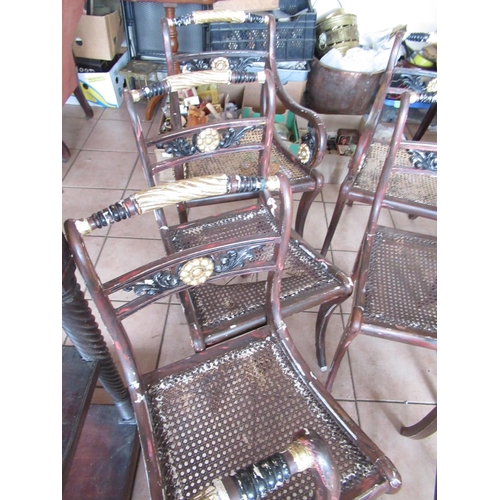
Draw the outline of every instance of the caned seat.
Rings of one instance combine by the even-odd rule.
[[[346,205],[351,205],[356,202],[371,205],[381,171],[389,150],[389,144],[375,139],[375,134],[387,97],[391,96],[399,101],[403,92],[411,92],[411,100],[415,102],[435,102],[437,98],[437,89],[432,84],[435,73],[421,70],[411,69],[395,66],[404,31],[399,31],[396,36],[387,68],[384,74],[374,102],[362,131],[355,153],[349,164],[348,171],[341,185],[336,203],[322,247],[321,254],[326,255]],[[403,140],[395,157],[395,164],[391,172],[386,195],[383,200],[384,206],[408,214],[412,219],[419,216],[433,219],[437,219],[437,144],[420,141],[415,137],[411,140]],[[422,175],[423,170],[435,172],[432,176]],[[393,87],[395,81],[401,82],[399,87]]]
[[[260,81],[262,109],[266,111],[260,115],[181,128],[153,141],[162,145],[168,155],[162,161],[146,169],[148,186],[159,186],[158,177],[162,171],[185,169],[186,162],[218,165],[219,169],[211,175],[227,175],[234,170],[221,171],[220,166],[234,162],[235,157],[248,158],[245,164],[252,162],[252,169],[244,169],[235,174],[240,177],[256,171],[265,178],[276,172],[271,155],[273,140],[276,88],[271,70],[266,69],[257,73],[206,70],[174,75],[161,84],[163,92],[171,92],[192,86],[193,82],[224,81],[230,84],[241,79]],[[198,351],[265,323],[265,283],[242,277],[224,286],[210,285],[201,289],[178,293],[189,325],[193,347]],[[281,289],[282,311],[285,316],[319,306],[316,330],[316,344],[322,346],[329,318],[337,306],[348,298],[352,291],[352,282],[344,272],[325,259],[294,230],[291,232]],[[165,213],[161,208],[155,212],[159,230],[167,255],[211,242],[215,237],[242,238],[256,230],[263,234],[273,235],[276,230],[273,220],[269,215],[269,204],[274,202],[271,195],[248,190],[211,196],[209,192],[203,199],[191,199],[186,202],[192,207],[205,207],[207,202],[222,211],[221,201],[236,201],[246,204],[246,199],[259,197],[253,208],[234,209],[224,216],[220,214],[175,225],[169,224]],[[134,113],[134,102],[147,94],[146,90],[124,90],[124,98],[131,115],[135,138],[145,146],[141,123]]]
[[[402,481],[393,464],[350,418],[313,375],[293,343],[281,312],[282,278],[287,265],[291,228],[292,192],[286,176],[278,176],[244,178],[221,175],[173,182],[136,193],[89,217],[64,222],[65,232],[76,263],[101,318],[111,336],[127,382],[136,417],[151,495],[155,499],[259,498],[269,491],[267,498],[314,498],[336,499],[375,498],[384,494],[398,492]],[[238,277],[247,281],[251,275],[265,282],[264,322],[242,334],[180,360],[149,371],[141,369],[135,343],[140,336],[129,335],[127,318],[173,294],[209,290],[222,280],[221,290],[225,290],[227,280]],[[135,269],[127,269],[104,282],[88,254],[85,242],[89,235],[112,223],[129,224],[129,219],[196,196],[221,194],[245,190],[278,193],[273,203],[257,208],[253,205],[201,221],[194,221],[173,230],[172,242],[180,238],[177,251],[150,262],[145,256]],[[218,230],[227,219],[241,219],[241,224],[233,231]],[[187,233],[203,233],[202,239],[192,240]],[[148,335],[149,322],[142,322],[143,335]],[[213,294],[207,294],[207,301],[215,301]]]
[[[298,153],[293,152],[281,139],[278,131],[274,131],[271,152],[271,172],[281,172],[289,178],[293,192],[302,193],[297,210],[295,228],[298,234],[302,236],[307,215],[314,200],[321,190],[324,182],[323,176],[315,169],[321,162],[326,151],[326,129],[319,115],[296,102],[289,96],[280,80],[276,64],[276,22],[272,15],[260,15],[238,11],[209,11],[195,11],[188,15],[172,19],[162,18],[162,27],[168,75],[174,75],[180,71],[193,73],[212,68],[224,68],[236,73],[250,70],[253,63],[264,62],[264,67],[270,70],[274,79],[277,95],[286,110],[303,119],[307,125],[307,130],[301,138]],[[257,44],[255,50],[235,50],[188,53],[182,51],[174,52],[171,32],[178,26],[205,25],[221,21],[236,23],[235,29],[244,22],[247,27],[252,23],[265,24],[268,30],[266,43]],[[250,175],[258,175],[258,159],[256,153],[249,151],[243,154],[237,151],[228,151],[224,157],[215,157],[208,161],[187,158],[182,168],[175,169],[176,180],[220,173]],[[163,145],[170,138],[170,133],[167,132],[145,138],[138,138],[138,147],[141,153],[140,157],[146,177],[150,177],[156,166],[147,153],[149,147],[164,150]],[[174,91],[169,94],[168,107],[170,111],[169,119],[171,130],[175,132],[183,127],[178,93]],[[186,202],[178,206],[180,222],[188,221],[188,210],[192,207],[194,202]],[[234,194],[218,200],[218,202],[231,201],[242,198],[241,195]],[[196,200],[197,206],[212,204],[214,200]],[[259,141],[259,131],[255,130],[256,137],[252,140],[247,137],[240,140],[250,142]],[[148,97],[153,98],[157,96],[155,85],[150,85],[151,93]],[[247,84],[253,81],[243,77],[234,83]],[[266,109],[261,102],[260,114],[267,114]],[[136,119],[136,110],[131,107],[132,120]]]

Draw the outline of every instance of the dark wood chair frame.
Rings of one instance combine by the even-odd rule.
[[[383,206],[391,174],[396,170],[395,161],[398,150],[406,143],[402,140],[410,102],[410,93],[404,92],[401,99],[401,105],[386,160],[379,179],[366,229],[357,257],[352,276],[354,282],[353,303],[348,323],[340,340],[330,366],[326,384],[327,390],[331,390],[342,360],[349,346],[359,334],[367,335],[435,350],[437,349],[437,238],[412,232],[386,228],[378,224],[378,217]],[[433,410],[421,421],[413,426],[401,428],[401,433],[409,437],[422,438],[436,431],[437,410]],[[420,170],[419,175],[434,176],[435,172],[428,170]],[[391,300],[399,303],[398,313],[395,304],[391,307]],[[383,251],[392,245],[391,253]],[[433,148],[437,148],[436,144],[428,144]],[[392,309],[389,317],[387,309]],[[383,271],[375,272],[376,268]]]
[[[412,91],[412,101],[431,102],[437,100],[437,92],[426,92],[422,78],[427,82],[430,78],[437,77],[437,73],[415,68],[408,68],[396,66],[400,45],[405,35],[404,31],[398,31],[396,35],[388,64],[366,122],[364,126],[354,154],[349,164],[348,171],[342,183],[321,251],[321,255],[326,255],[346,205],[351,206],[354,202],[372,205],[379,175],[374,175],[372,164],[380,171],[387,153],[388,145],[373,140],[380,121],[387,95],[401,96],[403,92]],[[414,175],[418,175],[418,169],[437,169],[437,152],[430,150],[428,144],[420,141],[433,116],[433,104],[412,140],[410,145],[400,152],[402,165],[412,162],[416,168],[407,170],[396,179],[391,179],[388,192],[383,201],[385,207],[406,213],[412,218],[421,217],[437,219],[437,186],[431,180],[425,187],[421,187],[418,192],[412,188]],[[404,87],[391,87],[395,74],[405,82]],[[422,197],[422,188],[425,195],[424,201]]]
[[[321,191],[324,181],[323,176],[315,169],[321,162],[326,151],[327,136],[325,126],[319,115],[296,102],[290,97],[282,84],[277,70],[275,54],[276,36],[276,22],[272,15],[261,16],[254,14],[237,11],[221,11],[206,10],[193,12],[189,15],[171,19],[166,17],[161,20],[166,57],[167,71],[170,76],[179,72],[179,67],[192,72],[202,69],[209,69],[213,61],[225,59],[231,70],[246,71],[253,62],[265,60],[265,67],[272,72],[278,97],[287,110],[304,119],[308,125],[308,131],[301,139],[298,155],[296,155],[281,141],[278,133],[274,132],[271,162],[290,179],[293,192],[303,192],[298,206],[295,225],[296,232],[302,236],[307,215],[314,200]],[[206,24],[223,21],[237,23],[246,22],[264,24],[268,25],[268,50],[213,51],[190,54],[176,51],[175,40],[171,38],[175,27],[196,24]],[[173,91],[170,95],[170,124],[174,132],[182,128],[178,95]],[[212,204],[214,200],[197,200],[199,201],[180,204],[178,208],[181,223],[188,221],[188,209],[193,206]],[[152,163],[141,141],[138,145],[141,151],[141,159],[147,178],[155,167]],[[192,176],[212,174],[208,169],[202,173],[190,174],[188,161],[186,166],[175,169],[175,176],[177,180]],[[168,140],[169,132],[155,138],[151,137],[144,140],[146,147],[162,145],[162,141]],[[243,196],[233,194],[220,199],[218,202],[233,201]],[[227,167],[233,171],[237,162],[235,158]],[[157,97],[154,90],[148,99]]]
[[[269,174],[274,127],[274,115],[276,103],[276,88],[271,70],[265,69],[257,73],[248,72],[207,70],[173,75],[159,85],[155,92],[174,92],[179,89],[193,87],[193,81],[201,82],[216,81],[229,84],[240,81],[261,81],[261,115],[252,117],[212,123],[181,129],[151,141],[151,145],[161,142],[170,157],[152,166],[147,159],[147,147],[140,120],[134,110],[134,103],[150,95],[151,89],[124,90],[124,99],[130,114],[135,137],[140,145],[140,154],[146,169],[147,184],[151,187],[158,185],[157,178],[162,170],[182,168],[185,161],[218,159],[232,153],[259,152],[258,174],[266,178]],[[293,230],[289,246],[287,272],[283,279],[282,311],[285,317],[304,310],[319,306],[316,327],[316,339],[317,349],[323,362],[320,366],[326,369],[324,348],[325,334],[329,319],[337,306],[348,298],[352,291],[352,282],[344,272],[325,259]],[[183,291],[179,294],[189,326],[193,346],[196,352],[253,328],[265,322],[264,291],[253,283],[249,282],[231,288],[231,297],[218,297],[218,301],[210,299],[211,308],[219,310],[219,320],[210,325],[201,323],[201,316],[208,316],[206,308],[201,306],[203,299],[195,298],[192,293]],[[167,255],[178,251],[179,237],[175,243],[164,211],[160,209],[154,212]],[[218,145],[214,149],[204,148],[202,137],[207,134],[218,137]],[[232,194],[205,197],[212,205],[231,200]],[[239,201],[256,197],[254,192],[239,192]],[[242,222],[236,219],[229,224],[236,229]],[[260,193],[260,203],[264,205],[270,201]],[[235,316],[232,311],[234,301],[239,309]],[[191,200],[192,206],[200,206],[199,200]],[[252,133],[260,127],[262,134],[256,136]],[[250,305],[245,312],[241,309],[242,303]],[[180,224],[179,230],[185,233],[184,225]],[[211,231],[206,226],[203,231]]]
[[[268,178],[213,176],[175,182],[136,193],[87,218],[64,221],[65,233],[76,263],[102,321],[112,337],[125,376],[136,418],[152,499],[163,499],[174,495],[186,498],[249,498],[281,487],[316,492],[315,498],[334,499],[375,498],[383,494],[397,492],[401,486],[399,474],[390,461],[348,416],[312,374],[294,345],[281,313],[280,288],[291,231],[292,192],[286,176],[279,174]],[[101,280],[83,242],[85,236],[112,223],[127,223],[128,219],[192,197],[250,189],[280,193],[276,209],[268,209],[277,224],[273,233],[259,231],[227,240],[211,241],[141,265],[105,282]],[[267,273],[265,325],[167,366],[143,373],[135,358],[133,345],[122,320],[159,300],[189,288],[201,288],[213,280],[249,273]],[[267,259],[257,251],[268,246]],[[117,306],[112,299],[114,293],[121,293]],[[290,444],[292,427],[298,441]],[[206,281],[198,280],[202,268]],[[274,379],[273,373],[280,373],[282,380]],[[235,397],[237,401],[228,402],[227,396]],[[215,496],[221,489],[226,496]],[[308,468],[316,472],[311,479]],[[123,292],[130,294],[124,303]]]

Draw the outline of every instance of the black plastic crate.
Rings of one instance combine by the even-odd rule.
[[[294,15],[301,11],[305,9],[312,11],[311,4],[310,6],[309,0],[279,0],[279,9],[288,14]]]
[[[292,61],[313,60],[316,38],[316,12],[307,12],[288,21],[280,21],[276,23],[276,61]],[[209,26],[208,35],[208,50],[218,51],[231,50],[265,50],[267,42],[267,28],[265,24],[245,23],[213,23]]]

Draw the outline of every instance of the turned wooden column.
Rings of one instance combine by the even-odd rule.
[[[63,233],[62,238],[62,326],[83,359],[87,361],[99,361],[99,381],[103,387],[112,398],[124,422],[135,423],[132,405],[128,392],[115,365],[101,332],[78,282],[75,275],[76,266],[67,241]]]
[[[149,100],[146,109],[145,117],[149,122],[152,118],[155,110],[157,106],[160,102],[164,96],[155,96]],[[177,53],[178,49],[178,37],[177,30],[176,26],[172,25],[169,34],[171,38],[172,42],[172,49],[173,53]],[[175,12],[177,4],[164,4],[165,16],[168,19],[175,19]],[[176,62],[174,67],[176,74],[180,72],[180,68],[178,63]]]

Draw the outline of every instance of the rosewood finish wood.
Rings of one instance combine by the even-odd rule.
[[[250,199],[247,207],[163,230],[173,232],[172,243],[182,238],[182,229],[195,230],[205,224],[207,238],[150,262],[144,261],[132,269],[125,269],[106,281],[101,279],[87,251],[84,240],[93,224],[80,225],[80,221],[92,219],[95,215],[65,222],[64,226],[69,245],[83,279],[116,348],[133,403],[152,499],[191,498],[219,481],[225,482],[232,471],[253,470],[270,455],[284,452],[295,456],[290,479],[282,485],[286,496],[302,490],[307,497],[317,491],[317,498],[334,498],[336,475],[316,451],[327,445],[338,473],[341,500],[371,498],[398,491],[401,486],[399,474],[391,462],[350,418],[312,374],[293,342],[281,312],[281,288],[290,242],[295,236],[291,229],[292,195],[290,184],[285,176],[277,174],[278,185],[270,177],[246,179],[243,183],[267,195],[262,204]],[[149,371],[142,369],[134,353],[134,340],[127,330],[124,319],[175,293],[201,292],[220,282],[218,293],[222,294],[237,277],[246,281],[252,275],[265,286],[264,323],[247,322],[246,332],[178,361]],[[317,433],[319,437],[311,469],[299,466],[301,452],[288,446],[299,429]],[[164,276],[176,277],[176,286],[165,286],[151,293],[141,285],[162,282]],[[242,221],[240,234],[223,232],[223,222],[232,217]],[[212,184],[213,179],[192,179],[194,192],[202,192],[204,183]],[[130,217],[116,219],[103,217],[105,222],[128,224]],[[237,496],[242,498],[257,485],[252,481]],[[318,490],[313,472],[318,471],[325,482]],[[226,182],[228,191],[238,190],[239,180]],[[218,295],[214,292],[205,303],[207,310]],[[147,189],[139,198],[151,199]],[[117,292],[121,298],[118,304],[112,300]],[[269,195],[276,188],[279,194],[274,198]],[[132,217],[144,217],[140,209]],[[159,282],[154,279],[159,273],[162,277]],[[216,232],[208,231],[213,224]]]

